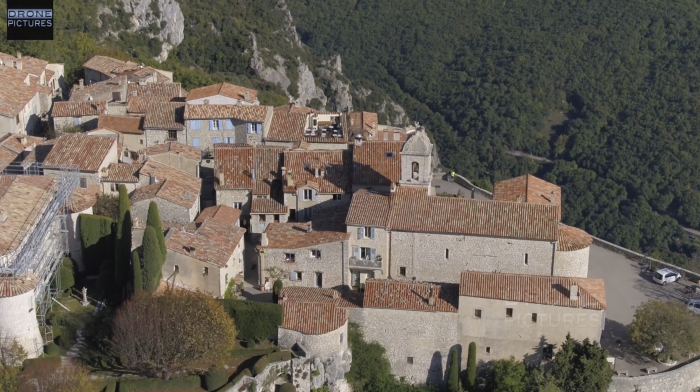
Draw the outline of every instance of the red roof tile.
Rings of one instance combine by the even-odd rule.
[[[108,166],[109,167],[103,169],[103,176],[106,172],[106,175],[101,178],[101,182],[128,183],[137,183],[139,179],[137,174],[143,165],[141,164],[113,163]]]
[[[362,146],[353,146],[353,162],[354,160],[353,181],[353,185],[389,185],[392,183],[398,183],[401,175],[401,158],[400,153],[404,142],[385,141],[368,141],[362,143]]]
[[[313,187],[313,184],[317,184],[317,189],[319,193],[326,194],[351,193],[351,168],[352,152],[349,150],[337,150],[327,151],[315,150],[313,151],[286,151],[284,154],[284,162],[288,175],[291,173],[294,183],[294,187],[289,184],[288,177],[284,188],[284,192],[294,192],[299,188],[308,184]],[[315,177],[315,169],[319,169],[319,177]]]
[[[171,229],[172,233],[168,233],[166,245],[170,250],[222,268],[225,267],[243,237],[246,229],[235,226],[236,220],[228,220],[221,217],[206,218],[193,234],[177,229]]]
[[[94,116],[104,115],[107,111],[107,103],[103,101],[60,101],[54,103],[51,115],[53,117],[71,117]]]
[[[37,79],[30,76],[28,71],[16,69],[10,66],[0,66],[0,86],[3,86],[0,90],[0,115],[11,117],[16,115],[38,94],[43,94],[50,95],[52,92],[51,87],[37,84]]]
[[[139,201],[151,199],[154,197],[158,197],[184,207],[190,208],[197,202],[201,189],[201,179],[190,175],[186,173],[154,161],[147,161],[143,166],[139,172],[140,176],[154,176],[159,183],[136,189],[132,195],[132,203]]]
[[[152,103],[158,102],[171,103],[177,103],[177,101],[173,101],[170,97],[162,96],[156,96],[152,97],[146,96],[130,96],[128,98],[126,108],[128,113],[132,115],[142,115],[146,113],[148,105]],[[183,111],[184,114],[184,108]]]
[[[348,313],[347,309],[337,307],[331,303],[283,302],[284,314],[282,328],[300,332],[309,335],[319,335],[329,333],[340,328],[348,322]]]
[[[0,256],[13,252],[33,229],[48,204],[52,199],[54,193],[57,189],[57,184],[52,176],[16,176],[0,175],[0,210],[7,214],[7,218],[2,224],[2,230],[0,230]]]
[[[559,206],[559,219],[561,219],[561,201],[562,197],[561,188],[558,186],[528,174],[495,183],[493,195],[493,200],[517,202],[519,197],[522,202],[553,205]]]
[[[346,219],[346,225],[356,225],[382,227],[387,227],[388,223],[390,208],[390,196],[370,191],[365,189],[361,189],[353,194],[349,212]]]
[[[574,227],[564,225],[560,225],[558,229],[558,234],[557,251],[574,251],[586,248],[592,244],[593,240],[592,236],[584,231]]]
[[[368,279],[365,283],[365,287],[363,307],[368,308],[375,308],[439,312],[457,312],[458,304],[458,284],[439,284],[386,280]]]
[[[324,244],[349,240],[350,234],[344,231],[336,231],[313,229],[313,225],[309,223],[290,222],[286,223],[274,223],[268,224],[265,231],[268,241],[268,246],[261,246],[262,248],[281,249],[297,249]],[[310,225],[312,228],[312,232],[306,232]]]
[[[288,214],[289,212],[288,207],[277,201],[272,199],[264,198],[256,198],[252,200],[251,207],[251,214]]]
[[[301,141],[304,137],[304,131],[306,128],[308,123],[307,119],[308,117],[306,113],[281,111],[275,110],[266,139],[268,140],[285,141]]]
[[[93,57],[85,63],[84,62],[83,67],[88,68],[109,76],[115,76],[120,73],[128,70],[137,69],[139,64],[129,61],[124,61],[106,56],[97,55]]]
[[[0,298],[14,297],[28,292],[35,289],[39,279],[33,275],[27,275],[20,277],[0,277]]]
[[[227,96],[228,97],[241,100],[246,100],[246,92],[248,93],[248,97],[247,101],[252,102],[257,101],[257,91],[253,89],[243,87],[227,83],[221,83],[194,89],[192,89],[187,96],[187,101],[195,100],[209,97],[217,95]]]
[[[244,145],[216,144],[214,147],[214,158],[216,163],[215,170],[215,179],[217,188],[222,189],[252,189],[256,186],[252,178],[251,170],[254,169],[255,173],[256,181],[277,179],[279,173],[281,154],[285,148],[277,147],[270,147],[266,146],[256,147]]]
[[[177,82],[167,82],[163,83],[150,83],[143,85],[136,83],[128,83],[128,97],[166,97],[170,99],[174,98],[178,98],[182,96],[181,84]]]
[[[179,130],[184,130],[184,103],[172,102],[151,102],[146,104],[145,110],[144,129],[156,129]]]
[[[201,150],[198,148],[176,142],[167,142],[148,147],[145,151],[145,156],[155,156],[161,154],[168,153],[172,153],[178,155],[184,156],[186,158],[191,159],[197,161],[201,161]]]
[[[101,191],[99,184],[91,184],[86,188],[77,188],[70,197],[66,205],[68,210],[72,213],[76,213],[84,211],[91,207],[93,207],[97,201],[97,196]]]
[[[243,121],[263,123],[264,122],[271,107],[265,106],[220,105],[204,104],[186,104],[184,114],[184,119],[237,119]]]
[[[140,117],[114,115],[99,115],[97,129],[106,129],[121,133],[142,135],[144,133],[142,125],[142,118]]]
[[[46,157],[43,163],[43,167],[50,168],[60,168],[66,166],[76,166],[81,172],[97,172],[110,151],[117,141],[115,138],[77,134],[64,134],[58,138],[56,143]]]
[[[459,295],[463,296],[483,298],[557,306],[601,310],[606,309],[606,303],[604,281],[600,279],[558,277],[492,273],[469,271],[463,271],[461,277]],[[574,300],[570,298],[570,289],[572,285],[578,285],[579,289],[578,299]]]
[[[89,85],[81,88],[77,86],[73,86],[70,93],[69,101],[90,101],[90,97],[102,96],[109,93],[117,91],[121,92],[125,91],[127,81],[127,77],[117,77]],[[122,100],[126,100],[127,97],[122,96]],[[110,101],[111,97],[109,97]]]
[[[195,224],[202,224],[205,220],[210,219],[219,220],[225,223],[230,224],[235,224],[240,217],[242,211],[234,208],[223,205],[218,205],[216,206],[208,207],[202,210],[201,212],[195,220]]]

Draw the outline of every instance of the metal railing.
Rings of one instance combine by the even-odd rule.
[[[353,257],[349,259],[349,266],[352,267],[359,268],[378,269],[382,269],[382,260],[378,258],[374,260],[369,259],[355,258]]]

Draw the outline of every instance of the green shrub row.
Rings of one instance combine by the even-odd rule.
[[[220,301],[230,316],[234,319],[238,332],[238,338],[245,340],[253,340],[257,342],[263,341],[277,334],[277,328],[282,324],[283,318],[283,307],[277,304],[265,303],[232,299],[222,299]]]
[[[291,360],[291,352],[287,351],[282,351],[280,352],[274,352],[270,354],[266,355],[262,357],[257,361],[253,367],[253,374],[257,375],[261,374],[268,365],[272,363],[283,361],[287,361]]]
[[[111,381],[109,382],[108,382],[104,390],[104,392],[117,392],[117,384],[115,381]]]
[[[251,349],[235,349],[231,351],[229,355],[233,358],[240,357],[254,357],[264,355],[266,355],[275,351],[274,346],[269,348]]]
[[[194,375],[184,378],[167,380],[155,379],[146,379],[122,381],[119,382],[118,392],[152,391],[164,390],[164,389],[187,388],[197,388],[201,387],[201,381],[200,376]]]
[[[54,342],[50,342],[44,346],[44,351],[46,355],[51,356],[57,356],[60,354],[60,350],[58,344],[57,346]]]
[[[203,382],[203,388],[210,392],[217,390],[223,386],[228,382],[228,374],[226,370],[217,368],[211,370],[204,375],[202,380]]]
[[[229,383],[231,387],[241,380],[244,376],[252,377],[252,373],[250,369],[246,368],[235,377],[232,379],[233,380]]]

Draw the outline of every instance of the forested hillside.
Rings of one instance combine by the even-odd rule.
[[[684,264],[697,250],[676,222],[700,229],[700,121],[698,114],[700,79],[700,6],[694,1],[663,2],[654,0],[624,1],[521,0],[489,1],[443,0],[288,0],[303,41],[319,56],[341,53],[346,73],[352,80],[367,79],[388,91],[416,119],[427,124],[439,148],[442,164],[486,185],[511,176],[533,172],[564,187],[564,221],[616,243]],[[508,150],[520,150],[555,160],[555,165],[541,166],[504,154]]]

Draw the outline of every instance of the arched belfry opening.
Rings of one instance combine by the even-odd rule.
[[[414,180],[418,180],[419,178],[419,163],[417,162],[413,162],[412,165],[412,179]]]

